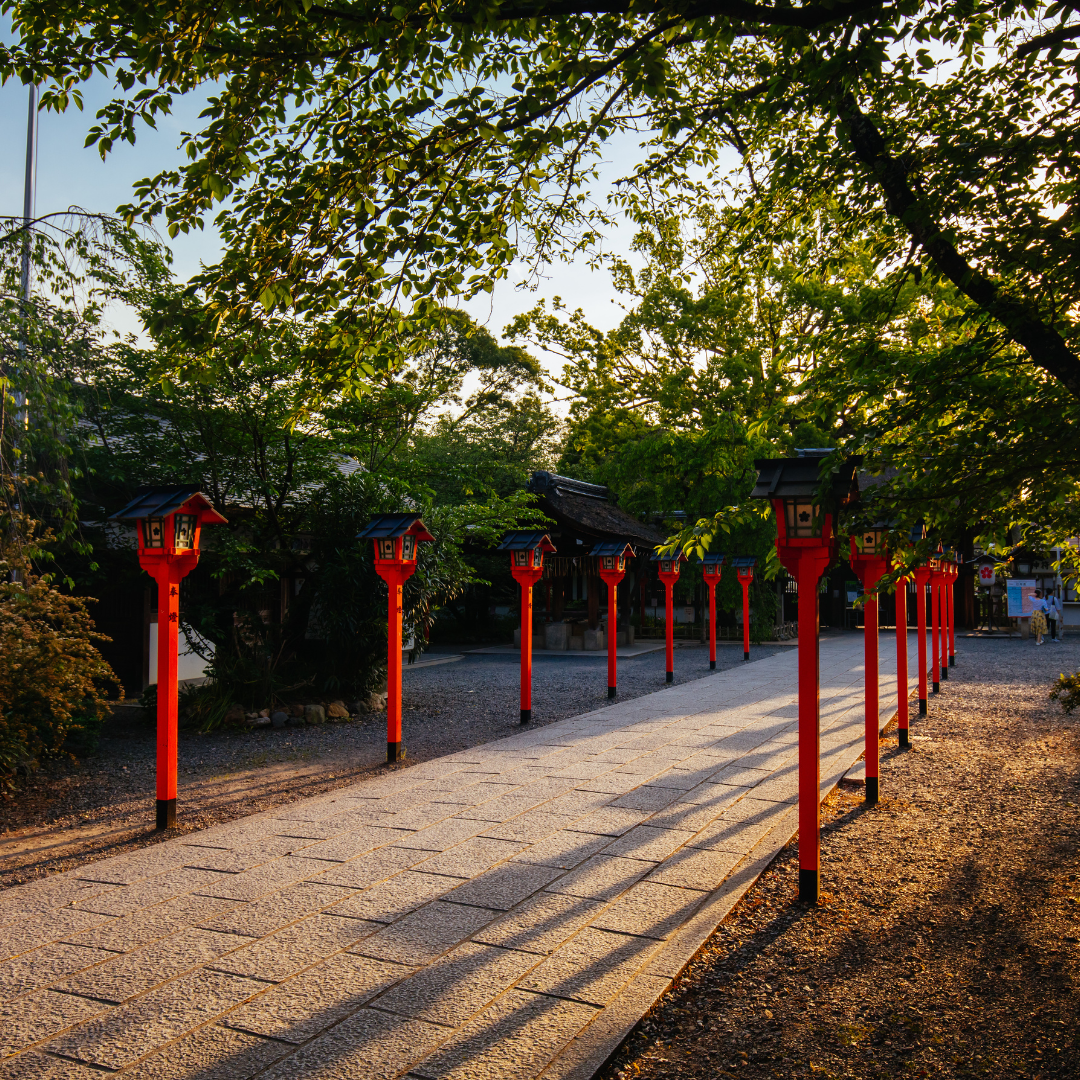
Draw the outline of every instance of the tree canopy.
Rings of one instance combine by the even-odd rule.
[[[318,326],[304,357],[321,376],[344,382],[398,361],[404,342],[421,341],[449,297],[490,288],[521,250],[536,260],[589,244],[618,205],[647,217],[655,200],[710,182],[726,148],[739,154],[736,184],[744,230],[769,229],[781,218],[810,212],[824,195],[837,201],[851,231],[878,225],[882,258],[906,259],[947,281],[1034,365],[1076,394],[1080,389],[1076,318],[1076,180],[1070,166],[1080,134],[1074,88],[1080,23],[1074,3],[1013,0],[976,5],[960,0],[767,4],[728,0],[582,2],[578,0],[404,0],[397,4],[171,0],[139,5],[81,0],[3,0],[17,39],[0,51],[0,74],[45,81],[44,106],[59,109],[79,100],[79,84],[97,70],[115,77],[120,92],[90,131],[103,153],[169,109],[175,95],[199,88],[210,95],[203,128],[184,137],[188,163],[140,182],[127,214],[164,218],[171,232],[196,228],[215,212],[227,249],[222,261],[198,277],[209,332],[264,309],[289,308]],[[605,142],[626,131],[640,135],[644,153],[609,207],[598,204],[593,187]]]

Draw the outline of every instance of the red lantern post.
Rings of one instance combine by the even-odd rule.
[[[948,567],[947,598],[948,624],[949,628],[948,639],[948,662],[947,667],[955,666],[955,607],[954,584],[958,577],[958,563],[954,557],[950,561]]]
[[[417,514],[408,513],[377,515],[358,535],[358,539],[371,538],[374,543],[376,571],[388,586],[387,744],[387,760],[390,764],[406,758],[406,748],[402,738],[401,706],[403,585],[416,570],[417,543],[435,540]]]
[[[898,722],[900,748],[910,748],[908,696],[908,643],[907,584],[909,579],[905,577],[897,582],[895,597],[896,603]],[[923,630],[919,655],[923,671],[920,683],[920,700],[921,712],[925,713],[925,634]],[[909,536],[912,545],[924,538],[926,528],[920,524],[911,529]],[[921,584],[918,588],[923,598],[921,604],[916,603],[924,626],[925,624],[925,595]],[[903,564],[897,559],[894,563],[894,570]],[[916,580],[913,574],[911,580]]]
[[[888,569],[888,558],[885,546],[887,527],[886,523],[879,523],[851,538],[850,558],[852,567],[862,583],[864,592],[864,667],[865,695],[864,718],[865,744],[865,801],[871,804],[877,802],[879,797],[879,709],[878,676],[878,599],[874,590],[878,582]]]
[[[733,560],[732,564],[736,571],[737,578],[742,588],[743,606],[743,627],[744,661],[748,661],[750,657],[750,616],[749,595],[748,591],[753,579],[756,558],[750,557],[738,557]]]
[[[797,582],[799,601],[798,687],[799,774],[799,898],[805,902],[816,903],[819,897],[820,871],[820,711],[819,688],[819,618],[818,585],[821,576],[836,557],[837,543],[833,525],[835,508],[853,496],[855,484],[854,472],[858,459],[849,459],[840,471],[834,471],[827,482],[828,502],[824,507],[814,500],[823,483],[819,475],[822,462],[832,451],[801,451],[799,458],[755,461],[759,479],[752,496],[771,499],[778,524],[777,551],[782,563]]]
[[[615,699],[617,688],[617,588],[625,576],[627,559],[634,557],[634,550],[627,541],[620,541],[600,543],[593,547],[590,554],[599,559],[600,566],[599,573],[608,588],[607,650],[608,654],[608,699]]]
[[[932,554],[929,559],[931,596],[931,652],[932,692],[936,694],[940,693],[941,651],[942,627],[941,622],[942,609],[941,596],[941,588],[943,577],[941,565],[942,563],[939,544],[939,551]]]
[[[704,581],[708,590],[709,622],[709,662],[710,670],[716,670],[716,614],[715,589],[721,578],[721,568],[725,557],[723,553],[706,553],[703,558],[703,569]]]
[[[542,578],[544,553],[557,550],[549,537],[544,531],[527,531],[517,530],[506,534],[496,549],[510,551],[512,575],[521,587],[520,666],[520,724],[528,724],[531,720],[532,642],[533,618],[533,586]]]
[[[163,829],[174,827],[176,822],[178,729],[178,700],[179,588],[181,580],[197,565],[200,555],[201,530],[204,525],[224,524],[227,520],[215,511],[196,486],[146,488],[129,504],[112,516],[112,520],[135,521],[140,566],[155,579],[158,589],[157,752],[156,757],[156,828]]]
[[[896,628],[898,712],[898,727],[899,747],[910,748],[909,728],[908,675],[907,578],[900,578],[897,583],[895,592]]]
[[[666,683],[673,683],[673,634],[674,622],[673,587],[679,577],[681,563],[686,561],[685,557],[681,552],[677,555],[653,554],[650,560],[659,564],[658,576],[665,586],[666,616]]]
[[[912,576],[916,586],[917,622],[918,693],[919,701],[919,716],[927,716],[927,655],[926,646],[927,624],[927,604],[926,589],[931,577],[930,566],[913,567]]]

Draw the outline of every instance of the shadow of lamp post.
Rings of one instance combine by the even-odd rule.
[[[112,520],[136,522],[137,549],[140,566],[156,581],[158,589],[156,805],[156,828],[165,829],[175,827],[177,790],[179,593],[180,581],[194,569],[199,561],[203,526],[227,523],[195,486],[144,487],[129,504],[112,516]]]

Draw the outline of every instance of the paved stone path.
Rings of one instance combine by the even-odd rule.
[[[248,1077],[371,1080],[407,1075],[428,1080],[565,1080],[589,1077],[664,990],[795,830],[796,765],[795,649],[729,671],[390,774],[276,811],[253,816],[8,890],[0,899],[0,1078],[90,1080],[118,1070],[126,1080],[244,1080]],[[822,789],[829,790],[863,750],[862,637],[822,639]],[[891,635],[882,634],[882,722],[895,712],[895,653]]]

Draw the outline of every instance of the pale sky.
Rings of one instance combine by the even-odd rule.
[[[82,146],[95,113],[112,95],[105,78],[96,75],[83,89],[86,104],[82,113],[72,107],[66,114],[42,113],[39,120],[38,177],[36,209],[39,215],[76,205],[91,212],[112,212],[131,197],[132,183],[168,167],[181,165],[183,159],[178,149],[182,131],[195,128],[204,100],[191,95],[179,101],[173,115],[159,120],[157,130],[139,126],[136,145],[118,142],[103,163],[96,149]],[[622,313],[612,301],[616,295],[605,272],[592,273],[583,257],[572,263],[549,266],[537,292],[519,291],[513,284],[524,272],[499,285],[491,297],[485,295],[466,305],[472,315],[498,337],[511,318],[534,305],[540,297],[560,296],[574,307],[582,307],[591,323],[605,329],[616,325]],[[17,215],[22,213],[27,107],[27,90],[20,84],[10,83],[0,88],[0,143],[9,149],[0,159],[0,214]],[[210,228],[202,232],[179,236],[170,242],[177,278],[186,279],[203,263],[216,262],[221,250],[217,234]],[[117,310],[110,314],[114,328],[124,332],[140,330],[132,312]],[[628,144],[605,171],[614,179],[633,157],[633,146]],[[608,240],[609,249],[627,254],[632,230],[619,229]],[[606,190],[596,192],[597,202],[606,198]],[[553,371],[561,363],[549,357]]]

